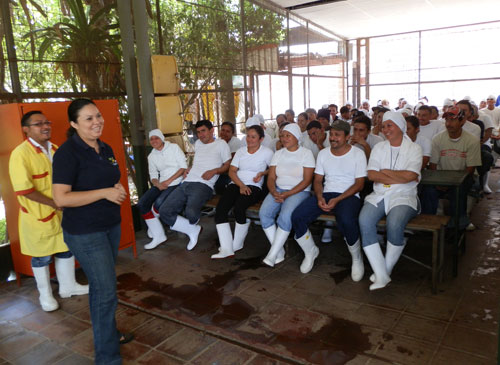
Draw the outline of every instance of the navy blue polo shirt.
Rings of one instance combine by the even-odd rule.
[[[53,184],[60,184],[71,185],[73,191],[87,191],[112,187],[119,182],[120,172],[111,147],[98,139],[99,155],[92,146],[87,145],[76,133],[61,145],[54,155],[53,160]],[[120,206],[105,199],[90,204],[78,207],[69,207],[63,209],[62,228],[70,234],[84,234],[105,231],[121,222],[120,211]]]

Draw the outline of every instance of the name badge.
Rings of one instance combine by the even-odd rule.
[[[389,188],[392,186],[389,184],[384,184],[384,186],[383,184],[384,188]]]

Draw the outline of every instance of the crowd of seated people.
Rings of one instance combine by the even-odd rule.
[[[225,122],[219,128],[219,136],[215,137],[213,124],[207,120],[198,121],[195,126],[198,139],[195,144],[193,165],[188,169],[180,156],[164,158],[172,148],[156,130],[150,133],[150,142],[154,149],[149,158],[152,190],[141,199],[140,206],[154,240],[144,247],[151,250],[167,240],[161,223],[188,236],[187,250],[195,249],[202,227],[198,224],[203,206],[214,195],[214,185],[220,197],[214,219],[220,245],[219,251],[211,256],[214,260],[231,257],[243,248],[250,222],[246,215],[247,208],[262,200],[259,214],[260,224],[270,244],[269,252],[263,252],[263,263],[272,267],[286,260],[285,244],[291,233],[305,254],[299,271],[306,273],[311,271],[320,252],[308,227],[322,214],[334,214],[337,227],[346,242],[352,260],[351,275],[352,281],[361,281],[364,275],[363,251],[373,271],[371,290],[383,288],[391,281],[390,276],[407,243],[404,234],[407,223],[419,213],[437,214],[439,199],[447,199],[454,210],[455,188],[419,186],[422,170],[459,170],[467,173],[466,182],[459,187],[459,229],[474,229],[467,215],[467,197],[473,190],[476,194],[491,193],[488,183],[489,172],[499,155],[497,146],[500,111],[495,105],[496,97],[489,95],[481,109],[468,96],[459,101],[446,99],[441,109],[429,104],[427,98],[422,98],[413,107],[403,98],[399,99],[397,108],[391,109],[388,100],[381,100],[373,108],[366,99],[355,109],[349,101],[339,108],[336,104],[325,105],[318,110],[310,108],[296,115],[292,109],[276,116],[275,124],[266,123],[262,115],[257,114],[246,120],[246,134],[238,141],[233,123]],[[382,242],[377,234],[377,222],[386,216],[386,242]],[[326,243],[331,240],[332,225],[327,225],[321,240]],[[233,234],[229,221],[231,211],[236,222]]]

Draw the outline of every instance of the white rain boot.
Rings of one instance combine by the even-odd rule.
[[[174,224],[171,228],[172,229],[188,235],[190,240],[187,246],[187,250],[191,250],[197,245],[198,241],[198,237],[201,232],[202,227],[197,224],[190,224],[188,220],[182,216],[178,215],[176,220]]]
[[[374,271],[375,279],[374,283],[370,285],[370,290],[374,290],[382,288],[386,286],[391,280],[387,272],[385,260],[380,247],[379,243],[375,243],[368,246],[363,247],[365,254],[369,261],[373,271]]]
[[[56,310],[59,306],[57,300],[53,297],[52,288],[50,282],[49,266],[45,266],[43,267],[32,267],[38,290],[40,295],[39,300],[41,306],[43,310],[48,312]]]
[[[301,237],[295,239],[304,252],[305,256],[302,262],[300,267],[300,271],[305,274],[311,271],[313,267],[315,259],[319,256],[319,249],[315,244],[311,234],[309,230]]]
[[[248,218],[245,224],[240,224],[236,222],[235,225],[234,238],[232,244],[233,251],[235,252],[243,248],[245,239],[247,235],[250,224],[251,221]]]
[[[485,174],[484,179],[484,184],[483,189],[484,193],[489,194],[493,193],[489,186],[489,183],[490,171],[489,171]]]
[[[158,212],[157,213],[153,207],[151,210],[151,211],[155,218],[159,218],[160,214]],[[150,228],[148,226],[147,235],[148,237],[152,239],[153,239],[153,233],[152,233]]]
[[[333,229],[330,227],[333,227],[333,222],[327,221],[325,224],[325,229],[324,227],[323,233],[321,238],[321,242],[323,243],[327,243],[332,242],[333,236]]]
[[[75,277],[75,257],[73,256],[69,258],[59,258],[55,257],[55,266],[57,279],[59,283],[59,295],[63,298],[68,298],[74,295],[85,295],[89,293],[89,285],[81,285],[76,282]]]
[[[364,275],[364,267],[363,258],[361,250],[360,240],[359,239],[351,246],[346,243],[352,258],[351,275],[352,280],[356,282],[360,281]]]
[[[387,274],[390,276],[392,273],[393,269],[395,265],[399,259],[404,249],[405,245],[405,241],[404,241],[403,245],[397,246],[398,245],[393,245],[391,242],[387,241],[386,253],[385,258]]]
[[[233,240],[232,235],[231,228],[229,223],[222,223],[216,225],[220,246],[218,253],[211,256],[212,259],[219,259],[234,256],[233,245]]]
[[[145,221],[148,227],[148,233],[150,230],[153,240],[144,246],[145,249],[148,250],[156,248],[159,245],[167,240],[167,237],[165,233],[164,228],[160,220],[156,217],[154,218],[146,219]]]
[[[272,226],[263,229],[271,245],[273,244],[274,239],[276,231],[276,225],[273,224]],[[278,264],[284,261],[285,257],[285,251],[282,247],[275,259],[274,264]]]
[[[267,265],[274,268],[274,265],[284,260],[278,262],[278,258],[288,237],[290,232],[285,231],[278,227],[275,234],[274,239],[272,243],[271,248],[267,255],[263,261]]]

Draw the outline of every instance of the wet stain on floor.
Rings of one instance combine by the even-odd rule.
[[[205,276],[203,281],[195,285],[182,285],[175,287],[171,284],[159,282],[153,279],[143,280],[137,273],[126,273],[118,276],[118,289],[120,297],[133,301],[146,309],[165,311],[176,309],[204,324],[218,326],[258,347],[260,342],[286,354],[318,364],[343,364],[353,359],[360,353],[367,353],[372,347],[368,333],[363,332],[360,324],[341,318],[331,317],[322,327],[315,331],[310,327],[300,325],[301,319],[292,317],[289,327],[297,326],[293,330],[279,331],[270,330],[269,324],[258,316],[255,309],[245,301],[237,296],[224,294],[237,289],[243,280],[261,280],[255,277],[240,279],[237,271],[262,268],[261,257],[242,260],[234,260],[232,265],[236,268],[225,273],[209,277]],[[330,275],[338,282],[350,275],[350,270],[346,269]],[[248,320],[247,324],[255,330],[250,332],[235,328]],[[132,298],[138,294],[146,294],[137,298]]]

